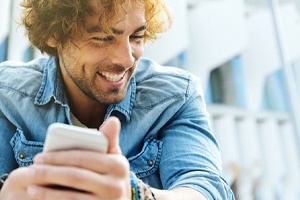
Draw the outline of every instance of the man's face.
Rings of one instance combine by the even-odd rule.
[[[136,68],[137,62],[143,53],[144,49],[144,37],[146,25],[145,12],[143,5],[136,3],[132,1],[131,6],[126,6],[119,9],[113,19],[110,27],[115,34],[111,35],[104,34],[99,26],[99,15],[87,16],[87,23],[84,31],[85,39],[77,39],[67,44],[58,46],[59,62],[63,78],[67,88],[68,93],[78,94],[81,97],[90,99],[97,102],[107,104],[116,103],[122,100],[126,94],[129,81]],[[97,13],[101,14],[101,9],[95,0],[90,0],[91,4]]]

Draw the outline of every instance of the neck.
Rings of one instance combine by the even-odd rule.
[[[86,95],[80,90],[76,88],[75,89],[76,91],[70,89],[66,90],[68,98],[68,102],[70,109],[72,113],[79,121],[81,123],[89,128],[96,128],[98,129],[102,124],[104,120],[104,118],[106,114],[108,105],[96,101],[92,99]]]
[[[101,104],[94,102],[93,103],[84,101],[81,99],[77,97],[73,98],[69,96],[69,103],[70,109],[72,113],[81,123],[89,128],[97,128],[97,129],[102,125],[107,109],[107,105]]]

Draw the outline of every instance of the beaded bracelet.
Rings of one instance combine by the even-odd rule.
[[[5,175],[0,176],[0,189],[1,191],[3,184],[4,186],[4,183],[8,176],[8,174],[3,174]]]
[[[146,184],[141,180],[136,177],[134,173],[131,172],[130,174],[132,190],[132,200],[156,200],[155,196],[154,195],[149,186],[149,185]]]
[[[131,172],[130,173],[131,184],[132,194],[132,200],[139,200],[139,192],[137,183],[137,179],[135,175]]]

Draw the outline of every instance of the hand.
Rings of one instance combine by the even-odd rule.
[[[118,144],[120,128],[120,123],[117,119],[112,117],[105,122],[101,129],[107,136],[109,140],[109,148],[107,154],[89,151],[76,150],[42,153],[36,156],[33,165],[27,168],[15,170],[10,176],[4,186],[3,191],[3,200],[8,198],[11,193],[15,193],[20,196],[11,199],[41,199],[45,200],[50,199],[111,199],[120,200],[131,199],[131,187],[129,177],[129,164],[126,158],[122,156],[120,148]],[[15,191],[17,187],[18,192]]]
[[[31,199],[27,196],[26,188],[29,183],[30,183],[28,178],[26,177],[29,176],[30,176],[30,172],[28,169],[30,168],[21,167],[23,168],[19,168],[10,173],[10,174],[6,181],[5,181],[3,186],[0,192],[0,199],[3,200],[11,200],[18,199],[27,200]]]

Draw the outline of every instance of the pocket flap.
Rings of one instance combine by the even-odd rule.
[[[130,158],[128,160],[130,164],[131,170],[135,173],[138,178],[142,178],[148,176],[153,173],[158,169],[161,157],[162,151],[162,146],[163,142],[155,139],[153,140],[147,140],[144,145],[141,152],[137,155]]]
[[[26,138],[22,130],[18,129],[17,129],[16,133],[15,133],[10,142],[14,152],[15,158],[20,167],[27,166],[31,165],[33,163],[33,159],[35,155],[41,152],[42,152],[43,146],[43,142],[29,141]]]

